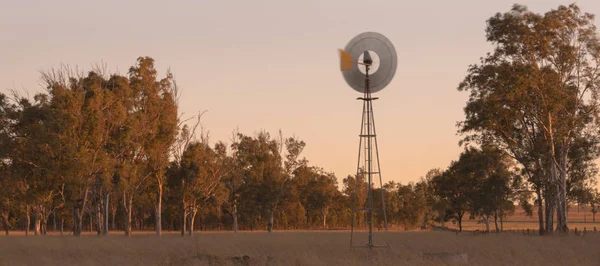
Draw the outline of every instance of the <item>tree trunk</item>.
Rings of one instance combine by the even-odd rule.
[[[29,235],[30,223],[30,210],[29,205],[26,205],[26,221],[25,232],[25,236],[27,236]]]
[[[156,223],[155,227],[157,236],[161,236],[162,224],[162,216],[161,218],[162,210],[162,194],[163,190],[161,181],[160,183],[159,181],[158,188],[158,192],[156,205],[155,212]]]
[[[112,211],[112,221],[111,228],[112,230],[116,230],[116,218],[117,206],[115,206]]]
[[[8,222],[8,214],[6,214],[2,217],[3,222],[3,226],[5,231],[5,235],[8,236],[9,234],[9,228],[10,226]]]
[[[194,232],[195,220],[195,219],[197,212],[197,207],[196,209],[195,207],[190,216],[189,230],[188,232],[189,236],[192,236]]]
[[[237,207],[237,203],[238,202],[234,201],[232,214],[233,218],[233,229],[236,234],[238,231],[238,224]]]
[[[187,207],[184,201],[182,201],[182,219],[181,236],[183,237],[186,235],[187,225],[188,214]]]
[[[328,210],[326,207],[323,211],[323,228],[326,229],[327,229],[327,218]]]
[[[108,191],[105,196],[104,209],[104,220],[103,235],[105,236],[109,235],[109,208],[110,194]],[[114,215],[113,217],[113,224],[114,222]]]
[[[495,231],[498,232],[499,232],[498,221],[498,214],[497,209],[494,213],[494,219]],[[489,228],[488,231],[489,233]]]
[[[459,214],[458,216],[459,232],[462,232],[462,222],[463,214]]]
[[[553,130],[553,123],[551,113],[548,113],[548,133],[550,150],[549,167],[550,173],[549,184],[546,189],[548,194],[545,199],[546,201],[546,231],[551,234],[553,230],[553,223],[555,207],[560,216],[560,205],[558,199],[558,184],[556,174],[556,150],[554,137]],[[560,219],[561,218],[557,219],[558,227],[560,227]]]
[[[274,216],[274,212],[273,210],[269,212],[268,227],[268,231],[269,233],[272,232],[273,228]]]
[[[57,230],[56,215],[56,210],[54,210],[52,214],[53,218],[53,232],[55,233]]]
[[[543,208],[543,204],[541,196],[541,190],[540,185],[537,185],[536,188],[537,202],[538,208],[538,212],[539,230],[539,234],[542,235],[543,235],[545,230],[544,227],[544,221]]]
[[[89,233],[91,234],[93,231],[93,216],[91,210],[89,213],[88,211],[89,221]]]
[[[561,146],[561,150],[559,183],[558,188],[559,195],[558,200],[559,200],[560,212],[557,216],[557,218],[559,221],[560,228],[556,228],[562,232],[568,232],[568,223],[567,219],[568,213],[567,209],[568,209],[566,198],[566,172],[567,154],[568,150],[566,137],[564,137]]]
[[[221,231],[222,221],[222,205],[217,205],[216,208],[217,217],[218,221],[217,228],[218,231]]]
[[[503,232],[503,221],[504,213],[502,210],[499,218],[500,222],[500,231]]]
[[[144,218],[144,213],[141,211],[139,212],[140,214],[139,218],[140,216],[139,222],[140,220],[140,227],[139,225],[140,230],[144,230],[145,229]]]
[[[100,198],[100,199],[96,205],[96,212],[94,217],[94,221],[96,225],[96,230],[97,236],[101,236],[103,233],[103,220],[104,220],[102,216],[103,208],[103,199],[101,195],[99,195],[98,198]]]
[[[73,235],[76,236],[80,236],[81,232],[81,224],[80,222],[81,218],[79,215],[79,211],[76,206],[73,206],[73,211],[72,209],[73,215]]]
[[[554,215],[554,208],[555,200],[551,199],[547,199],[545,202],[546,207],[545,210],[545,217],[546,221],[545,230],[548,233],[552,233],[554,227],[553,223]]]
[[[74,205],[72,209],[73,211],[73,230],[74,236],[78,236],[77,237],[81,236],[81,234],[83,227],[83,216],[89,190],[87,187],[84,191],[83,199],[78,200]]]
[[[440,226],[443,230],[445,227],[445,220],[444,222],[445,218],[445,213],[444,215],[440,215]]]
[[[181,194],[182,213],[183,215],[181,232],[181,236],[184,237],[185,237],[186,233],[186,226],[188,213],[186,204],[185,199],[185,179],[181,179],[181,185],[182,189]]]
[[[482,218],[486,229],[485,230],[487,233],[489,230],[489,215],[482,215],[481,218]]]
[[[40,228],[42,236],[43,235],[47,235],[47,216],[44,214],[42,214],[41,224],[41,228]]]
[[[547,186],[545,193],[546,217],[546,229],[545,227],[547,233],[552,233],[554,229],[554,216],[557,200],[556,193],[557,195],[556,172],[556,168],[552,160],[549,166],[550,170],[549,183]]]
[[[306,222],[305,226],[307,230],[309,227],[309,212],[308,203],[307,201],[306,206],[307,206],[305,210],[305,216]],[[359,227],[360,225],[360,220],[359,218],[358,225]]]
[[[41,221],[36,214],[34,217],[34,235],[41,235]]]
[[[40,228],[42,236],[43,235],[47,235],[47,227],[49,216],[48,212],[47,214],[47,210],[45,207],[40,209],[41,221],[41,228]]]
[[[61,217],[60,228],[60,235],[63,236],[64,234],[64,218]]]
[[[36,206],[34,209],[34,235],[36,235],[36,236],[41,234],[41,226],[40,228],[41,222],[41,215],[40,211],[41,211],[39,206]]]
[[[133,195],[128,194],[124,193],[123,197],[125,212],[125,223],[124,228],[125,236],[130,237],[131,237],[132,229],[132,216],[133,208],[132,210],[133,204]]]

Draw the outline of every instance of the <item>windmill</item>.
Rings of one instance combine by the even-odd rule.
[[[356,180],[355,181],[356,187],[354,191],[352,213],[350,244],[350,248],[361,247],[367,247],[370,255],[373,247],[387,247],[387,245],[378,246],[373,243],[373,215],[375,210],[374,203],[374,183],[378,177],[382,189],[381,170],[380,166],[372,101],[379,99],[371,96],[374,93],[379,92],[389,84],[395,75],[397,64],[397,55],[393,45],[384,35],[374,32],[364,32],[351,39],[344,50],[340,50],[340,66],[344,79],[351,88],[363,95],[356,100],[363,100],[363,108],[361,124]],[[356,247],[353,242],[355,214],[359,211],[366,211],[366,224],[368,228],[368,241],[366,245]],[[359,188],[359,176],[367,179],[367,197],[366,202],[357,202],[357,196]],[[387,216],[385,208],[384,191],[381,189],[381,209],[383,213],[385,230],[387,233]]]

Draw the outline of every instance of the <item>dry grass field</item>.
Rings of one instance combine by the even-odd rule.
[[[66,235],[62,237],[52,233],[46,237],[24,236],[24,232],[11,232],[10,236],[0,236],[0,265],[461,265],[457,261],[427,256],[431,253],[456,254],[467,254],[469,265],[600,265],[600,232],[593,234],[593,227],[600,229],[600,222],[592,223],[591,213],[586,212],[587,216],[584,224],[583,211],[572,207],[569,213],[570,228],[587,229],[589,233],[584,236],[526,236],[521,233],[477,234],[470,231],[486,229],[484,224],[466,219],[463,224],[464,232],[460,234],[439,231],[377,232],[375,236],[376,244],[389,243],[389,248],[376,249],[372,258],[368,260],[366,249],[349,249],[349,231],[297,231],[268,233],[259,231],[234,233],[230,232],[199,232],[196,236],[181,238],[178,232],[166,232],[163,237],[155,237],[153,232],[136,232],[132,238],[125,238],[122,232],[113,232],[107,237],[98,237],[89,232],[80,238]],[[504,221],[504,230],[537,229],[536,216],[528,217],[518,208],[514,215]],[[355,244],[366,243],[366,233],[362,232],[355,237]],[[445,225],[452,228],[457,226],[449,222]],[[245,255],[250,259],[244,260]]]
[[[468,255],[468,265],[597,265],[600,261],[600,233],[583,236],[541,237],[507,233],[499,234],[475,235],[469,232],[458,235],[450,232],[393,232],[376,234],[376,242],[380,243],[389,242],[390,249],[377,249],[370,261],[365,255],[366,251],[362,249],[349,250],[349,232],[326,232],[276,232],[208,233],[204,232],[192,237],[181,238],[174,233],[161,237],[139,234],[129,238],[118,235],[105,237],[85,236],[78,238],[67,236],[26,237],[22,236],[0,237],[0,265],[369,265],[456,265],[461,264],[437,258],[423,258],[426,253],[459,253]],[[363,244],[366,240],[366,235],[357,236],[357,241]],[[243,256],[249,256],[248,260],[244,262]]]

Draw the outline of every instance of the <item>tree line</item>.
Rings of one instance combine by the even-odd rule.
[[[251,136],[234,131],[228,144],[222,141],[210,142],[208,131],[201,126],[202,112],[194,119],[184,119],[178,113],[178,88],[171,72],[159,78],[152,58],[141,56],[125,75],[108,74],[99,66],[85,74],[66,68],[56,69],[41,74],[45,91],[28,98],[15,91],[8,95],[0,93],[0,155],[2,159],[0,165],[0,214],[4,231],[23,229],[28,235],[31,228],[36,236],[49,232],[69,230],[76,236],[87,230],[106,236],[110,230],[123,230],[128,237],[135,230],[154,229],[159,236],[163,229],[180,230],[182,235],[191,235],[196,230],[230,230],[330,228],[343,228],[349,226],[351,214],[351,196],[357,179],[361,188],[367,188],[363,178],[346,177],[343,189],[339,189],[335,175],[309,163],[302,155],[306,143],[294,137],[284,137],[281,132],[274,137],[263,131]],[[398,187],[391,183],[388,190],[392,193]]]
[[[155,230],[159,236],[163,229],[190,235],[196,230],[268,230],[349,228],[355,194],[359,206],[366,202],[368,185],[362,175],[349,175],[338,184],[336,175],[310,163],[301,153],[307,144],[300,139],[262,131],[249,136],[234,129],[228,141],[211,141],[208,131],[201,124],[202,112],[191,118],[182,117],[178,109],[179,88],[171,72],[160,78],[151,57],[140,57],[125,75],[106,72],[101,66],[84,73],[64,67],[42,73],[41,78],[45,91],[30,98],[15,90],[8,94],[0,94],[0,215],[6,235],[11,230],[32,230],[37,235],[67,230],[77,237],[85,230],[106,236],[110,230],[122,230],[127,237],[135,230]],[[503,220],[519,206],[530,215],[537,211],[540,233],[568,230],[567,209],[574,203],[591,206],[594,221],[600,197],[595,187],[597,168],[595,162],[600,155],[598,117],[598,89],[600,85],[600,43],[591,14],[583,13],[573,4],[539,15],[518,4],[510,12],[496,14],[487,21],[486,35],[494,50],[468,69],[467,75],[457,89],[471,93],[465,107],[465,120],[457,123],[465,151],[445,169],[432,169],[421,180],[404,185],[391,181],[376,189],[375,194],[384,196],[389,224],[403,228],[428,227],[454,220],[462,232],[463,219],[476,219],[485,223],[487,230],[503,230]],[[383,228],[382,200],[375,196],[376,212],[373,220],[379,228]],[[365,226],[365,217],[358,211],[354,225]]]
[[[84,75],[64,68],[47,72],[42,75],[46,90],[30,99],[15,91],[10,95],[0,94],[1,152],[0,179],[0,215],[5,231],[20,229],[39,235],[52,231],[64,232],[65,228],[77,236],[88,230],[104,236],[111,230],[121,230],[128,236],[135,230],[155,230],[159,236],[163,229],[180,231],[182,235],[191,235],[196,230],[220,230],[329,229],[350,227],[354,193],[359,203],[366,203],[368,184],[363,176],[346,176],[339,187],[336,175],[310,163],[301,154],[307,143],[295,137],[284,137],[281,132],[274,136],[263,131],[248,136],[234,130],[228,144],[222,141],[211,142],[208,132],[201,124],[202,112],[194,119],[183,119],[178,113],[178,89],[171,73],[159,79],[152,57],[140,57],[127,75],[107,74],[99,67]],[[376,195],[384,194],[390,224],[404,228],[425,227],[436,221],[443,222],[453,218],[456,210],[460,221],[464,212],[448,192],[456,188],[480,191],[472,187],[450,183],[448,178],[458,176],[440,171],[414,184],[401,185],[392,181],[375,190]],[[503,216],[499,203],[511,205],[511,195],[502,194],[497,201],[478,203],[477,214]],[[508,169],[497,165],[498,179],[488,179],[506,186],[509,178]],[[488,176],[480,174],[473,186],[484,186]],[[383,212],[377,211],[375,219],[379,228],[383,228]],[[359,213],[355,225],[364,226],[366,217]],[[510,187],[501,187],[498,193],[510,193]],[[496,154],[491,160],[501,160]]]

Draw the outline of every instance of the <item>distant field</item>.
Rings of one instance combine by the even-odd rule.
[[[588,210],[591,208],[587,207],[584,212],[584,207],[571,206],[568,213],[569,228],[574,230],[576,228],[579,230],[587,229],[592,231],[595,226],[600,232],[600,212],[596,216],[596,220],[594,223],[593,220],[592,213]],[[521,230],[526,229],[537,230],[539,226],[537,218],[537,209],[534,211],[533,216],[527,216],[521,208],[516,208],[514,215],[507,217],[504,221],[504,230]],[[469,220],[467,216],[463,222],[463,230],[471,231],[476,230],[485,230],[485,223],[479,223],[475,220]],[[454,224],[451,222],[447,222],[445,226],[453,229],[458,228],[458,224]],[[494,230],[494,224],[492,219],[490,222],[490,229]],[[500,228],[500,222],[498,222],[499,226]]]
[[[366,265],[372,262],[373,265],[450,265],[439,259],[427,259],[422,256],[426,253],[458,253],[467,254],[469,265],[598,265],[599,259],[600,234],[589,234],[584,237],[571,236],[559,237],[537,237],[506,233],[475,236],[471,233],[456,234],[447,232],[401,232],[379,233],[374,236],[378,245],[388,241],[390,249],[378,249],[370,262],[365,256],[365,250],[349,250],[349,232],[246,232],[238,233],[224,232],[222,233],[201,233],[193,237],[184,238],[171,234],[159,238],[151,235],[135,235],[130,238],[119,236],[98,237],[84,236],[80,238],[51,236],[43,237],[28,237],[18,236],[0,237],[0,265]],[[365,243],[367,235],[363,234],[356,237],[357,243]],[[243,255],[248,256],[247,264],[243,263]]]

